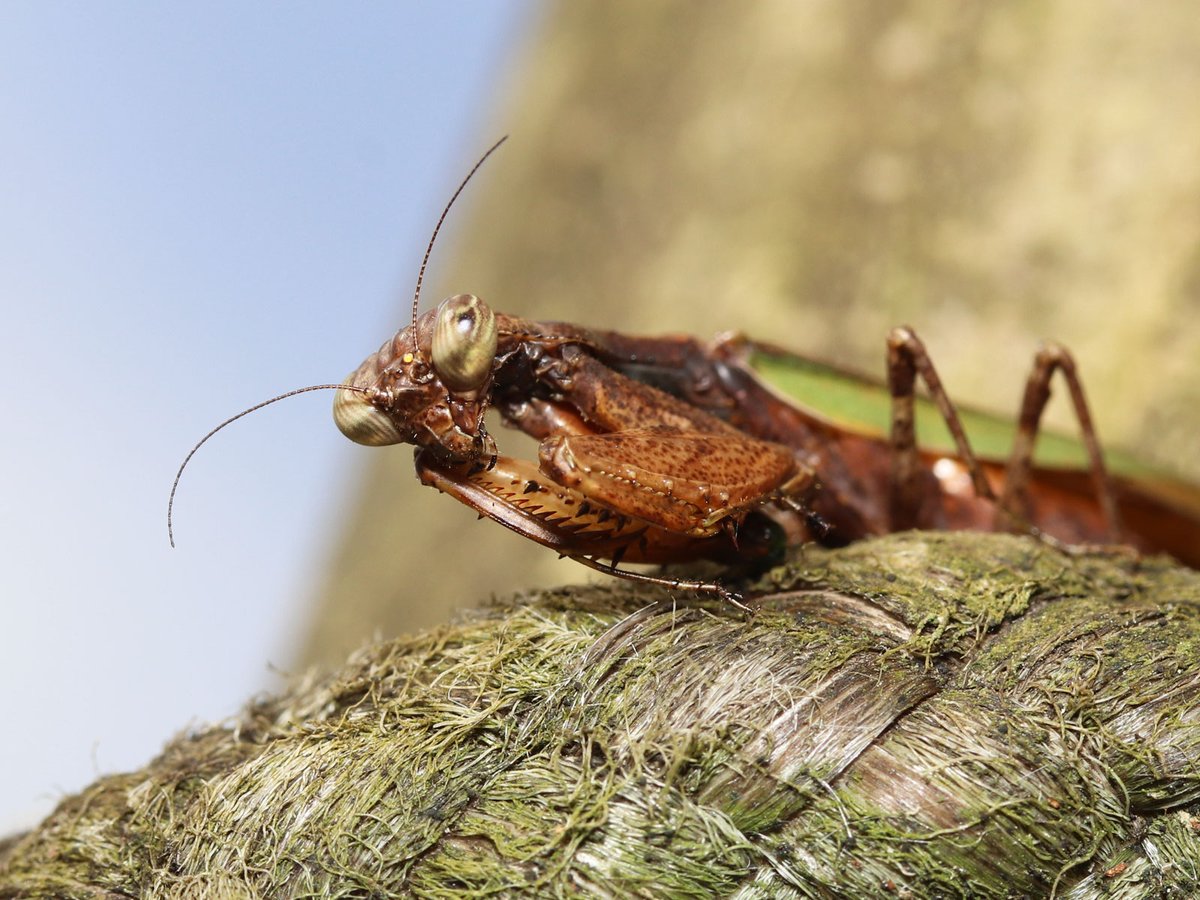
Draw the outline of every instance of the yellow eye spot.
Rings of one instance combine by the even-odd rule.
[[[405,352],[402,357],[402,362],[405,364],[411,364],[414,359],[414,355],[410,352]]]

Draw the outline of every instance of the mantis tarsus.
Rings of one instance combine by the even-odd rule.
[[[418,275],[413,319],[339,386],[334,400],[335,422],[351,440],[371,446],[412,443],[419,478],[505,526],[562,554],[611,574],[734,595],[714,582],[661,578],[620,568],[623,563],[667,563],[699,558],[754,565],[776,559],[783,545],[811,540],[833,545],[904,528],[1022,530],[1060,544],[1124,543],[1143,551],[1166,551],[1192,566],[1200,565],[1200,490],[1186,485],[1109,475],[1073,360],[1063,347],[1048,344],[1034,360],[1007,465],[978,457],[922,343],[910,327],[893,329],[887,341],[888,436],[830,420],[766,385],[755,366],[756,359],[797,360],[785,351],[731,336],[707,345],[685,337],[645,338],[557,323],[540,323],[496,312],[476,296],[458,295],[417,317],[416,305],[429,252],[449,208],[494,146],[469,173],[441,214]],[[1035,466],[1032,453],[1055,371],[1063,373],[1081,429],[1086,466],[1061,469]],[[933,452],[918,444],[914,414],[917,381],[923,381],[953,440],[953,451]],[[503,456],[483,422],[486,410],[496,408],[505,422],[540,440],[538,462]],[[864,380],[860,390],[879,390]]]

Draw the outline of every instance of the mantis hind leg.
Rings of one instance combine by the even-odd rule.
[[[1005,471],[1004,485],[998,498],[971,447],[955,407],[943,387],[925,347],[910,327],[897,327],[888,336],[888,384],[892,396],[890,513],[892,529],[918,527],[926,483],[915,436],[915,382],[919,375],[952,435],[959,458],[966,468],[977,496],[995,503],[997,524],[1034,534],[1056,543],[1030,522],[1028,491],[1038,430],[1050,395],[1049,382],[1057,370],[1061,372],[1068,386],[1088,459],[1096,496],[1111,541],[1120,540],[1121,528],[1113,486],[1107,472],[1095,428],[1073,357],[1064,346],[1047,342],[1038,353],[1026,384],[1016,434]]]
[[[921,462],[916,437],[915,410],[915,384],[918,375],[925,384],[931,399],[937,407],[955,443],[959,458],[966,467],[977,496],[994,501],[996,497],[970,444],[956,409],[945,390],[923,343],[911,328],[902,326],[891,330],[887,340],[887,374],[892,403],[890,443],[891,451],[891,470],[888,502],[891,528],[897,530],[918,527],[927,481]]]
[[[1042,415],[1051,396],[1050,382],[1055,372],[1060,371],[1067,385],[1087,456],[1096,497],[1106,524],[1109,540],[1115,543],[1121,540],[1122,528],[1113,486],[1108,474],[1091,414],[1073,356],[1064,346],[1048,341],[1038,352],[1026,384],[1013,446],[1006,469],[1004,484],[998,503],[1002,512],[1017,519],[1027,518],[1029,509],[1028,490],[1035,446]]]

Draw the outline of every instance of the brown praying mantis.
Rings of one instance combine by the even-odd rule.
[[[704,558],[752,568],[776,561],[785,546],[811,540],[832,546],[896,530],[915,528],[1023,531],[1059,546],[1120,542],[1141,551],[1170,553],[1189,566],[1200,566],[1200,489],[1155,475],[1111,473],[1100,448],[1073,357],[1060,345],[1048,344],[1034,358],[1006,464],[975,454],[963,419],[996,424],[995,418],[961,415],[945,391],[925,347],[911,328],[895,328],[887,338],[887,387],[800,358],[780,348],[730,336],[706,344],[688,337],[638,337],[563,323],[535,322],[494,311],[478,297],[458,294],[418,317],[421,281],[438,232],[453,202],[498,143],[477,162],[441,213],[418,274],[411,320],[340,385],[320,385],[289,392],[232,417],[205,436],[183,462],[224,425],[268,403],[308,390],[335,389],[334,420],[343,434],[364,445],[413,444],[418,479],[530,539],[607,574],[736,596],[715,581],[667,578],[623,568],[628,563],[664,564]],[[1034,450],[1055,372],[1065,380],[1081,431],[1081,459],[1069,465],[1034,464]],[[848,390],[861,397],[885,398],[887,428],[818,412],[814,397],[827,389]],[[537,462],[503,455],[483,420],[487,409],[540,442]],[[951,446],[941,450],[917,442],[917,419],[931,408],[944,424]],[[769,378],[803,383],[807,400],[770,385]],[[930,400],[917,399],[917,382],[923,382]]]

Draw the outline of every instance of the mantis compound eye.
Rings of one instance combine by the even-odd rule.
[[[432,363],[443,383],[453,392],[463,393],[480,390],[491,370],[498,344],[498,332],[494,313],[486,303],[470,294],[452,296],[439,305],[432,341]]]
[[[354,442],[369,446],[384,446],[404,442],[404,437],[391,419],[372,404],[363,392],[340,389],[334,394],[333,413],[336,425],[343,434]],[[348,384],[353,375],[346,380]]]

